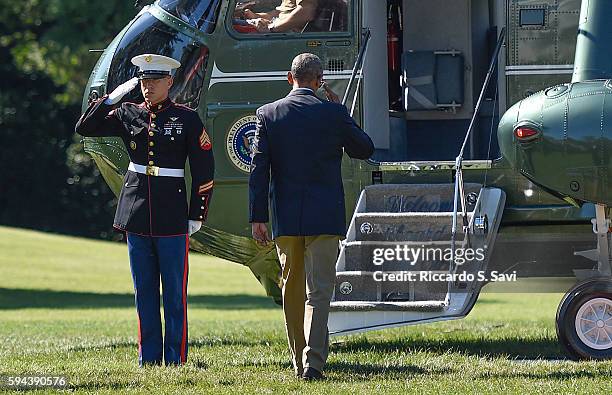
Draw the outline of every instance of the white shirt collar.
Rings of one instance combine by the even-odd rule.
[[[291,89],[295,91],[296,90],[302,89],[307,90],[313,93],[315,93],[314,90],[313,90],[310,88],[304,87],[300,87],[302,88],[297,88]]]

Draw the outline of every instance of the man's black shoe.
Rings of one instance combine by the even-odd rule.
[[[303,379],[307,381],[312,381],[321,380],[325,379],[325,378],[321,372],[313,368],[309,367],[307,368],[306,368],[302,376]]]

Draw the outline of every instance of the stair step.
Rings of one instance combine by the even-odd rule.
[[[357,241],[442,241],[451,239],[453,214],[452,212],[437,212],[427,213],[423,212],[401,213],[385,213],[374,212],[370,213],[357,213],[355,216],[355,237]],[[463,215],[459,215],[457,219],[457,238],[463,238]],[[472,213],[468,213],[468,224],[472,217]]]
[[[372,185],[365,188],[365,208],[362,212],[452,212],[454,204],[454,184],[390,184]],[[480,184],[470,183],[465,183],[464,187],[466,195],[473,193],[477,195],[482,187]],[[473,209],[473,204],[467,207],[468,212]]]
[[[338,269],[345,271],[407,271],[430,270],[449,270],[449,262],[444,261],[445,255],[451,249],[451,241],[421,242],[383,242],[361,241],[349,242],[345,244]],[[460,246],[459,240],[456,246]]]
[[[335,312],[346,311],[406,311],[423,312],[442,311],[447,307],[447,303],[444,301],[422,301],[418,302],[332,302],[330,305],[330,310]]]
[[[445,300],[448,290],[448,286],[447,282],[419,281],[417,272],[415,281],[411,281],[402,272],[384,272],[385,275],[395,275],[395,279],[389,280],[389,277],[382,277],[383,273],[367,272],[337,272],[336,279],[334,301],[339,302],[386,302],[393,303],[423,301],[438,301]],[[438,272],[448,273],[448,271],[435,271]]]

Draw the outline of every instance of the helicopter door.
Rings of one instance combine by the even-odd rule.
[[[250,166],[250,147],[255,134],[256,122],[255,112],[258,107],[286,96],[292,90],[287,81],[287,73],[296,54],[308,52],[318,55],[324,63],[324,79],[341,96],[349,80],[357,50],[355,19],[355,0],[303,1],[260,0],[256,1],[230,1],[225,11],[225,29],[216,28],[215,34],[219,34],[218,43],[211,66],[212,70],[207,97],[206,126],[215,145],[224,145],[224,155],[216,154],[215,199],[235,208],[239,215],[226,216],[218,225],[220,229],[231,229],[233,233],[250,236],[250,227],[248,221],[248,181]],[[302,6],[296,17],[291,10],[296,8],[296,3]],[[269,25],[276,26],[270,32]],[[306,7],[310,3],[317,7]]]

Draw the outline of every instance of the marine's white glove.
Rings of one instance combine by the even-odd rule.
[[[111,92],[108,97],[105,101],[105,104],[112,105],[119,103],[123,97],[139,85],[139,81],[137,77],[135,77],[120,85]]]
[[[202,223],[201,221],[189,220],[188,229],[188,231],[190,236],[199,231],[202,225]]]

